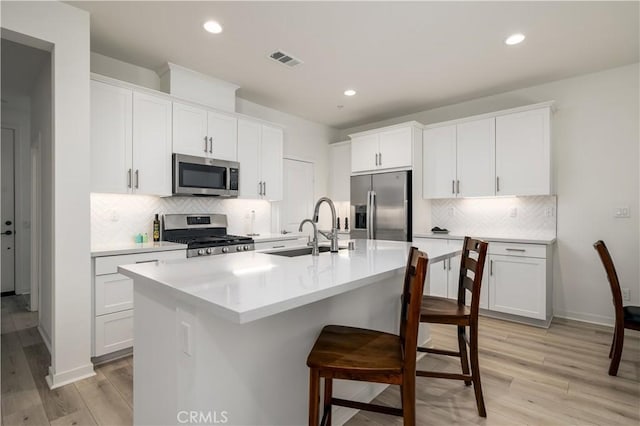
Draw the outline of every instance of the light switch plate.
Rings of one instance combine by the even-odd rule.
[[[512,217],[517,217],[517,207],[513,207],[509,208],[509,216]]]
[[[630,208],[627,206],[622,206],[620,207],[616,207],[614,210],[614,217],[617,218],[629,218],[630,216]]]
[[[630,293],[630,289],[628,288],[622,288],[622,292],[623,300],[626,301],[630,301],[631,297]]]
[[[192,356],[192,341],[191,326],[189,323],[182,321],[180,324],[182,350],[187,356]]]

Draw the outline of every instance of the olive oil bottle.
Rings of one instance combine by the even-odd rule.
[[[160,226],[159,215],[155,213],[155,218],[153,222],[153,241],[156,242],[160,241]]]

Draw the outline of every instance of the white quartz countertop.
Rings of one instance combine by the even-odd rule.
[[[130,243],[96,246],[92,246],[91,253],[91,257],[109,256],[116,255],[133,254],[150,252],[178,250],[187,249],[187,245],[163,241],[158,242],[138,243]]]
[[[277,233],[266,233],[258,235],[250,236],[256,243],[277,241],[294,240],[299,238],[306,237],[306,234],[298,233],[289,233],[285,234]]]
[[[556,243],[556,238],[531,238],[524,236],[502,236],[498,237],[494,236],[472,235],[475,238],[477,238],[491,242],[509,242],[514,243],[537,244],[549,245]],[[413,233],[414,238],[419,238],[463,240],[465,236],[464,235],[446,234],[436,234],[429,232],[425,233]]]
[[[146,280],[160,290],[170,291],[175,297],[185,298],[231,322],[243,324],[303,306],[327,298],[341,294],[396,275],[400,284],[411,243],[375,240],[355,240],[356,250],[342,250],[338,253],[325,252],[316,257],[309,256],[287,257],[257,252],[249,252],[119,266],[119,272],[136,280]],[[443,241],[430,241],[413,244],[428,254],[431,264],[461,253],[461,247],[455,247]]]

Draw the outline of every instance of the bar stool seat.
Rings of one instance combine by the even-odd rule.
[[[346,375],[350,379],[359,373],[370,374],[374,373],[387,374],[401,372],[404,364],[400,337],[396,335],[373,330],[335,325],[330,325],[324,327],[308,357],[307,364],[310,368],[320,368],[326,374],[332,371],[333,378],[341,378]]]
[[[443,324],[459,324],[464,323],[468,324],[471,313],[470,307],[466,305],[459,305],[457,300],[434,296],[430,296],[428,297],[424,297],[421,308],[421,322],[429,322]]]

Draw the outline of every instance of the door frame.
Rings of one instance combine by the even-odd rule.
[[[18,279],[19,278],[18,267],[18,233],[16,231],[18,227],[18,201],[17,196],[19,183],[17,177],[16,179],[18,169],[17,158],[18,154],[17,150],[19,145],[19,140],[18,129],[13,126],[3,124],[1,128],[12,132],[12,147],[13,185],[13,224],[14,228],[13,235],[14,240],[13,245],[13,291],[8,290],[5,294],[10,295],[12,291],[14,295],[20,293],[16,292]],[[0,206],[2,202],[0,199]],[[0,184],[1,180],[1,174],[0,177]]]

